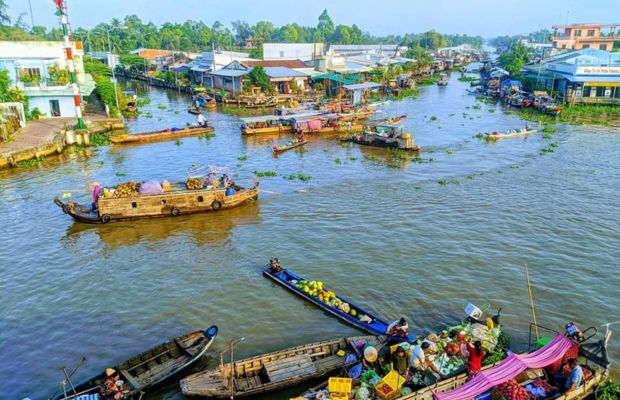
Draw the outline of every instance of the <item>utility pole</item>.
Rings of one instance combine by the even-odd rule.
[[[35,24],[34,19],[32,8],[31,0],[27,0],[29,1],[29,8],[31,20],[31,29],[34,28]]]
[[[52,0],[57,7],[56,14],[59,18],[60,23],[62,28],[66,61],[70,76],[70,81],[73,91],[76,119],[77,117],[76,129],[86,129],[87,127],[82,117],[81,102],[81,98],[79,90],[79,86],[77,81],[74,61],[73,56],[73,50],[71,46],[68,27],[68,18],[66,4],[65,0]]]

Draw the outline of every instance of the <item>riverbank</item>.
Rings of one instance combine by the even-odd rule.
[[[76,118],[52,118],[30,121],[27,126],[17,131],[9,142],[0,142],[0,168],[28,166],[50,155],[62,153],[68,145],[76,144],[81,145],[88,145],[90,135],[97,134],[115,129],[124,129],[124,124],[119,120],[106,118],[102,116],[94,116],[90,121],[88,129],[84,130],[74,130],[72,124]]]

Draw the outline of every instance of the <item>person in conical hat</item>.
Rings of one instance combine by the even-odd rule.
[[[107,377],[113,376],[116,372],[113,368],[107,368],[105,371]]]

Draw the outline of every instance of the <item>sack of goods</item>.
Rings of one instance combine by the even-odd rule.
[[[186,181],[186,185],[187,189],[192,190],[198,190],[204,188],[204,181],[200,178],[188,178]]]

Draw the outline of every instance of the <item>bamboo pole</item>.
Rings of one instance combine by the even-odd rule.
[[[528,292],[531,310],[532,318],[534,324],[535,332],[537,340],[540,339],[538,328],[536,315],[534,303],[533,298],[530,281],[528,267],[526,262],[525,267],[525,271],[526,281],[528,289]]]

